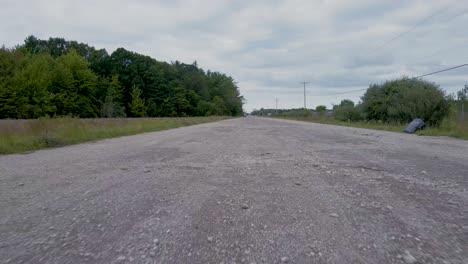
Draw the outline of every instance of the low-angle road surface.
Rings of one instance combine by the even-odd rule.
[[[22,154],[0,156],[0,263],[350,263],[468,263],[468,142],[458,139],[429,137],[290,121],[247,117],[159,132],[150,133]]]

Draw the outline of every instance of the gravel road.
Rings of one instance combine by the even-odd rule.
[[[430,137],[282,120],[248,117],[164,131],[106,140],[25,154],[0,156],[0,263],[285,263],[468,263],[468,141],[439,137]]]

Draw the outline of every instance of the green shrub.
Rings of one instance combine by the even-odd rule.
[[[371,85],[362,98],[362,109],[368,120],[380,120],[384,122],[399,123],[406,123],[415,118],[421,118],[430,126],[439,126],[444,118],[448,116],[449,112],[449,104],[445,98],[445,92],[440,89],[438,85],[423,80],[415,79],[404,78],[396,80],[388,81],[382,84],[375,84]]]

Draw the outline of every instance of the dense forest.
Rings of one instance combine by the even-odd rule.
[[[12,48],[0,47],[0,118],[36,118],[46,116],[71,116],[84,118],[105,117],[165,117],[188,116],[225,115],[235,116],[243,114],[243,99],[233,78],[222,73],[206,71],[198,67],[197,63],[187,64],[176,61],[171,63],[161,62],[150,57],[120,48],[109,55],[105,49],[97,49],[89,45],[59,38],[51,38],[47,40],[40,40],[33,36],[29,36],[22,45]]]

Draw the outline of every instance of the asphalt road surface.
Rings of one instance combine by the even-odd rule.
[[[16,155],[0,155],[0,262],[7,263],[285,263],[468,263],[468,141],[442,137],[438,138],[289,121],[247,117],[159,132],[150,133]]]

